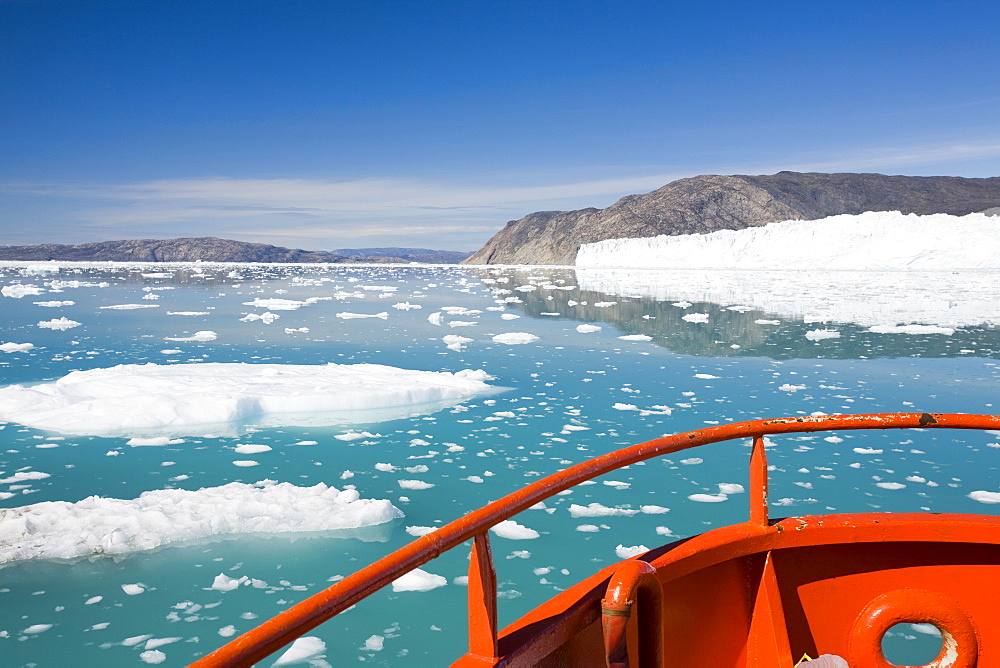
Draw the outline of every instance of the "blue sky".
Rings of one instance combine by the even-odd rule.
[[[0,0],[0,245],[209,235],[312,249],[393,245],[474,251],[507,221],[537,210],[604,207],[626,194],[650,191],[674,179],[704,173],[772,173],[779,170],[876,172],[915,175],[1000,176],[1000,2],[782,2],[632,2],[297,0]]]

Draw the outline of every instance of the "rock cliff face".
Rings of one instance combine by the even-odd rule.
[[[536,212],[508,224],[463,264],[550,264],[573,265],[580,245],[606,239],[706,233],[724,229],[741,229],[784,220],[811,220],[839,214],[898,210],[904,213],[947,213],[957,215],[983,211],[1000,206],[1000,177],[977,179],[954,177],[916,177],[845,173],[833,174],[782,172],[773,175],[755,176],[704,175],[675,181],[647,194],[626,196],[606,209],[588,209],[566,212]]]

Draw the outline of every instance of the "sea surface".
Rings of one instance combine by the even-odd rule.
[[[19,561],[0,566],[0,664],[11,666],[184,665],[274,614],[414,539],[405,528],[439,526],[565,466],[651,438],[733,421],[814,414],[914,411],[994,413],[1000,352],[1000,278],[996,273],[686,272],[440,266],[122,265],[8,264],[0,268],[0,286],[34,286],[38,290],[8,289],[0,299],[0,343],[33,343],[29,350],[0,353],[0,385],[53,381],[73,371],[137,363],[169,364],[210,362],[290,364],[371,363],[428,371],[485,370],[499,392],[413,417],[352,424],[291,426],[251,420],[156,447],[130,447],[127,435],[81,436],[0,423],[0,479],[31,470],[49,477],[0,482],[0,510],[48,501],[76,502],[93,495],[130,500],[151,489],[192,489],[263,480],[356,487],[362,498],[388,499],[406,515],[390,524],[339,533],[223,536],[114,557]],[[637,464],[572,489],[514,518],[539,536],[520,540],[491,535],[497,569],[502,626],[636,546],[653,547],[746,518],[747,494],[733,491],[714,503],[695,501],[747,484],[748,443],[731,441]],[[910,430],[779,436],[770,450],[772,515],[885,511],[995,513],[1000,507],[969,498],[971,491],[1000,491],[1000,435],[988,433]],[[467,549],[461,546],[422,567],[448,583],[428,591],[383,590],[308,634],[326,645],[299,665],[445,665],[464,651]],[[903,655],[934,637],[903,626],[892,639]],[[579,517],[572,505],[628,511],[651,505],[653,511]],[[218,575],[257,582],[227,591],[211,588]],[[290,311],[253,305],[268,298],[306,302]],[[64,317],[81,324],[65,330],[38,327],[40,322]],[[249,456],[234,451],[242,443],[272,448]],[[493,336],[530,333],[523,343],[500,343]],[[177,341],[201,331],[216,332],[214,341]],[[430,483],[426,489],[403,489],[403,479]],[[353,432],[370,434],[350,441],[334,438]]]

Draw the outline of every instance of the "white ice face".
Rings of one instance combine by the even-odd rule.
[[[947,270],[1000,268],[1000,230],[994,217],[979,213],[960,216],[937,214],[922,216],[891,211],[839,215],[812,221],[787,221],[739,230],[722,230],[713,233],[628,239],[613,239],[583,245],[577,254],[577,267],[601,267],[784,270],[788,269],[865,270]]]

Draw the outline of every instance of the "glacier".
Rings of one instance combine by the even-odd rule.
[[[802,269],[853,270],[923,270],[1000,269],[1000,217],[976,213],[963,216],[902,214],[898,210],[839,215],[810,221],[792,220],[739,230],[725,230],[704,234],[606,240],[582,245],[576,257],[576,267],[680,268],[762,270]]]

